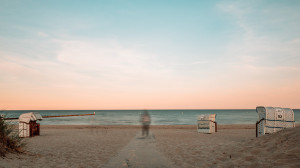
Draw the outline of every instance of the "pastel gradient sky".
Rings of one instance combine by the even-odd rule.
[[[0,0],[0,107],[9,110],[18,109],[171,109],[253,109],[258,105],[300,108],[300,1],[296,0],[281,1],[277,0],[231,1],[165,0],[101,0],[97,1],[55,0]]]

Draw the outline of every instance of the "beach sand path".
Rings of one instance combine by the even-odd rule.
[[[157,150],[155,137],[152,133],[147,137],[143,137],[139,132],[129,143],[128,145],[124,147],[121,151],[119,151],[118,155],[110,160],[104,167],[105,168],[165,168],[174,167],[170,161],[160,152]]]

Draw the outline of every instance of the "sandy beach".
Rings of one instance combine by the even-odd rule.
[[[0,167],[91,167],[283,167],[300,167],[300,127],[285,130],[258,138],[255,137],[255,129],[253,125],[220,125],[216,134],[207,134],[197,133],[196,126],[151,126],[151,132],[150,136],[145,138],[141,136],[140,126],[41,126],[41,136],[23,139],[27,144],[24,149],[24,153],[18,154],[9,154],[4,158],[0,158]]]
[[[198,134],[192,129],[171,129],[167,131],[160,129],[154,129],[153,131],[156,136],[157,144],[159,148],[178,167],[295,167],[295,168],[300,166],[300,126],[293,129],[287,129],[277,133],[263,136],[264,137],[255,138],[255,129],[251,128],[251,126],[241,125],[227,125],[225,126],[221,126],[218,132],[214,134]]]

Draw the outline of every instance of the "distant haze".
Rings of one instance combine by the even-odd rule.
[[[152,0],[147,1],[131,0],[117,0],[83,1],[78,0],[12,1],[0,0],[0,109],[33,109],[172,109],[254,109],[257,105],[300,108],[300,0],[281,1],[242,1]]]

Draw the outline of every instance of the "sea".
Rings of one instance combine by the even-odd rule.
[[[41,125],[140,125],[140,119],[141,115],[146,110],[8,110],[0,112],[0,114],[4,114],[6,118],[17,118],[23,113],[33,112],[37,112],[44,116],[70,115],[85,114],[93,114],[95,111],[95,115],[87,116],[58,117],[52,118],[44,118],[41,122],[40,120]],[[215,110],[211,109],[209,110],[147,110],[150,115],[151,119],[151,125],[194,125],[197,123],[197,119],[199,115],[208,114],[216,114],[216,120],[218,124],[255,124],[258,119],[258,115],[255,109],[219,109]],[[293,109],[294,113],[295,121],[298,125],[300,122],[300,109]]]

